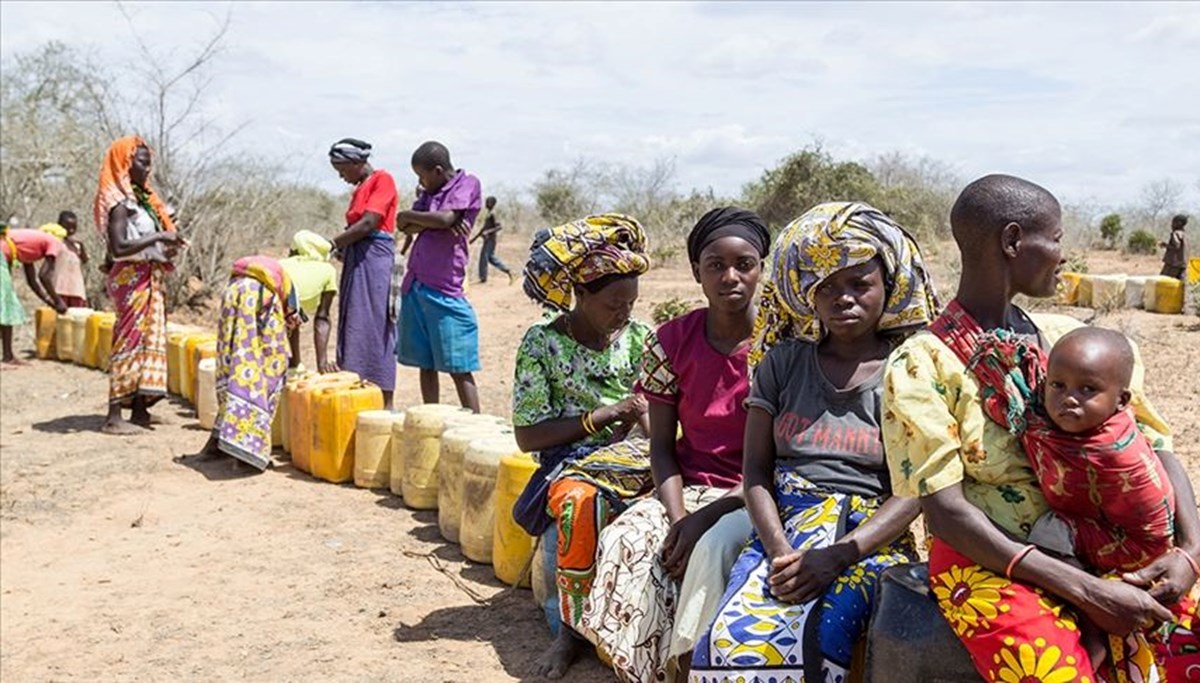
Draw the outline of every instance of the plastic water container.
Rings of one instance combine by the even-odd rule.
[[[103,371],[107,371],[111,365],[115,319],[115,315],[111,318],[102,320],[100,324],[99,337],[97,353],[97,368]]]
[[[201,427],[207,430],[212,430],[214,426],[218,408],[218,400],[215,387],[217,362],[215,358],[207,358],[200,361],[197,370],[197,377],[196,408],[198,420]]]
[[[52,307],[40,307],[35,310],[36,346],[36,357],[43,360],[57,358],[55,342],[57,313]]]
[[[1125,300],[1124,304],[1126,308],[1144,308],[1144,295],[1147,283],[1152,278],[1144,276],[1131,276],[1126,279],[1125,290]]]
[[[1194,285],[1200,282],[1200,257],[1191,257],[1188,261],[1186,277],[1187,279],[1187,284]]]
[[[115,321],[115,314],[108,312],[94,312],[85,320],[85,329],[82,353],[82,364],[91,368],[99,368],[101,326],[103,322],[107,320]]]
[[[291,453],[291,446],[290,423],[288,409],[289,395],[294,389],[298,382],[316,376],[318,373],[306,371],[301,364],[295,369],[289,371],[285,383],[273,421],[273,446],[277,430],[280,444],[285,453]],[[275,427],[278,422],[279,428]]]
[[[1114,275],[1095,275],[1091,277],[1092,284],[1091,301],[1091,307],[1097,309],[1113,309],[1123,307],[1125,303],[1125,289],[1127,277],[1124,273]]]
[[[437,509],[437,465],[440,453],[440,439],[449,421],[455,417],[464,418],[469,412],[459,407],[440,404],[425,404],[410,407],[407,411],[403,429],[404,437],[401,449],[402,454],[401,493],[407,506],[414,509]]]
[[[1183,282],[1174,278],[1162,276],[1153,276],[1146,284],[1143,303],[1146,310],[1158,313],[1169,314],[1177,314],[1182,313],[1184,305],[1184,289]]]
[[[556,576],[557,528],[552,524],[542,535],[535,550],[536,555],[531,570],[531,584],[534,601],[543,612],[552,634],[557,635],[561,627],[561,616],[559,605]]]
[[[449,428],[442,435],[437,471],[438,478],[437,501],[439,532],[446,541],[458,544],[462,512],[462,465],[467,449],[472,441],[501,434],[501,428],[487,425],[476,424]]]
[[[72,336],[71,346],[72,352],[70,359],[74,364],[84,364],[84,359],[87,324],[88,320],[94,312],[91,308],[69,308],[66,315],[71,319],[70,328]]]
[[[315,419],[312,410],[314,393],[321,388],[338,384],[351,385],[359,381],[356,373],[340,372],[323,375],[319,375],[298,381],[293,389],[287,392],[288,408],[288,437],[291,448],[292,462],[297,469],[307,473],[311,472],[311,456],[313,448],[314,428]]]
[[[382,392],[378,386],[365,382],[361,382],[351,385],[336,385],[318,389],[313,398],[312,408],[314,425],[310,462],[312,475],[329,482],[338,483],[351,481],[354,475],[355,437],[358,416],[361,412],[382,410],[384,403]]]
[[[388,488],[390,484],[390,467],[393,424],[398,421],[402,422],[405,418],[405,414],[382,410],[358,413],[355,442],[354,482],[357,487],[372,489]]]
[[[515,503],[536,471],[538,466],[528,454],[522,453],[518,455],[508,455],[501,459],[495,487],[495,501],[493,547],[492,554],[494,574],[501,581],[509,585],[530,586],[530,575],[526,570],[531,567],[535,540],[514,520],[512,512]]]
[[[1057,292],[1057,302],[1064,305],[1078,305],[1078,299],[1080,282],[1082,278],[1081,274],[1073,272],[1065,272],[1061,274],[1061,280]]]
[[[180,393],[188,401],[194,403],[195,399],[195,371],[198,358],[196,348],[206,342],[215,342],[216,338],[215,334],[205,333],[194,333],[189,335],[184,342],[184,356],[180,371]]]
[[[82,311],[90,315],[91,309],[70,308],[65,314],[57,316],[55,320],[55,331],[54,335],[57,359],[61,361],[74,362],[80,353],[76,348],[76,339],[82,344],[82,334],[76,336],[76,329],[86,318],[86,314],[81,320],[80,315]]]
[[[167,337],[167,383],[168,393],[179,396],[181,392],[181,369],[185,359],[184,348],[188,334],[184,332],[168,332]]]
[[[1076,294],[1076,298],[1075,305],[1081,307],[1092,307],[1093,285],[1093,277],[1087,274],[1079,274],[1078,288]]]
[[[472,442],[468,447],[463,464],[463,508],[460,526],[460,544],[463,555],[476,562],[490,564],[493,560],[493,551],[495,520],[496,481],[501,460],[506,456],[519,456],[521,452],[512,436],[504,436],[498,438]]]
[[[191,378],[190,395],[186,397],[195,404],[197,389],[197,376],[199,361],[208,358],[215,358],[217,353],[217,346],[215,335],[204,335],[204,337],[193,346],[189,342],[188,351],[188,365]]]

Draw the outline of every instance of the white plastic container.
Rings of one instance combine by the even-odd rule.
[[[215,386],[216,358],[207,358],[200,361],[198,365],[196,409],[199,422],[201,427],[207,430],[213,429],[218,409],[218,403]]]

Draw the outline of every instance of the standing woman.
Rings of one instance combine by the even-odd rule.
[[[368,160],[373,146],[361,140],[346,138],[334,143],[329,152],[330,162],[342,180],[355,187],[346,216],[346,229],[330,241],[341,252],[344,263],[341,275],[336,365],[379,386],[383,393],[386,408],[391,409],[396,376],[395,355],[397,310],[391,295],[395,245],[394,239],[398,196],[394,178],[386,171],[373,169]]]
[[[289,332],[300,325],[298,297],[287,272],[277,260],[264,256],[249,256],[235,261],[224,295],[218,327],[216,385],[218,412],[206,452],[212,456],[219,453],[231,456],[262,471],[271,464],[271,425],[289,366]]]
[[[908,528],[920,510],[915,500],[892,497],[880,429],[884,361],[898,341],[932,320],[938,305],[916,244],[897,224],[876,209],[861,203],[836,202],[818,205],[787,226],[775,242],[769,277],[761,298],[749,362],[754,368],[744,446],[744,490],[755,533],[732,570],[730,581],[710,630],[695,648],[691,672],[692,682],[845,681],[854,645],[865,632],[880,572],[890,566],[915,560],[917,554]]]
[[[551,523],[557,524],[556,578],[562,626],[555,641],[539,662],[539,675],[560,679],[587,644],[576,631],[592,584],[599,531],[632,499],[652,487],[646,439],[625,439],[634,426],[646,429],[647,400],[633,393],[650,327],[630,317],[638,295],[638,277],[649,269],[643,229],[636,220],[619,214],[602,214],[540,232],[535,238],[525,273],[525,293],[557,314],[528,328],[517,352],[513,397],[513,420],[516,440],[523,451],[535,453],[540,466],[517,505],[532,510],[541,522],[521,524],[537,536]]]
[[[108,415],[102,431],[109,434],[131,434],[152,424],[148,408],[166,395],[166,316],[163,286],[166,275],[173,268],[172,259],[186,243],[178,233],[162,201],[148,183],[153,153],[139,136],[126,136],[111,143],[102,166],[94,208],[94,219],[98,229],[107,242],[107,252],[113,263],[106,276],[108,293],[116,308],[117,320],[114,326]],[[129,423],[122,418],[122,408],[132,409]]]

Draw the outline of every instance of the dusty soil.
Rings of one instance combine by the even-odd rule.
[[[551,639],[529,591],[507,591],[485,566],[470,563],[438,536],[435,513],[409,511],[392,495],[317,482],[280,461],[272,472],[245,476],[225,461],[198,465],[173,459],[199,450],[205,439],[189,408],[176,402],[156,409],[164,424],[135,438],[99,435],[107,388],[104,374],[60,363],[35,362],[30,368],[0,374],[0,678],[6,681],[81,680],[248,680],[493,681],[533,680],[534,661]],[[1136,338],[1147,361],[1147,383],[1151,397],[1177,430],[1176,445],[1196,482],[1200,477],[1200,397],[1196,368],[1200,366],[1200,333],[1196,316],[1164,316],[1125,311],[1097,317],[1095,322],[1120,328]],[[541,313],[497,272],[489,283],[468,292],[480,315],[484,371],[478,374],[484,410],[505,416],[509,411],[514,350],[524,329]],[[643,282],[640,316],[648,320],[650,304],[673,297],[700,298],[687,270],[677,265],[653,271]],[[1091,259],[1092,272],[1157,272],[1157,260],[1099,253]],[[609,681],[613,678],[593,656],[571,672],[571,681]],[[416,372],[401,371],[396,402],[407,405],[418,400]],[[513,238],[500,251],[509,264],[521,263],[521,251]],[[32,349],[28,326],[18,333],[18,349]],[[1069,309],[1081,319],[1093,318],[1089,309]],[[442,397],[453,399],[447,381]]]

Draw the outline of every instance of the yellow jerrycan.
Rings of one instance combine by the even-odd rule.
[[[105,319],[100,322],[99,339],[97,353],[97,368],[103,371],[107,372],[111,365],[113,342],[113,337],[115,325],[115,315],[110,318]]]
[[[272,433],[273,447],[277,438],[285,453],[291,453],[290,438],[290,421],[288,411],[289,395],[300,381],[314,377],[318,373],[307,371],[302,365],[295,369],[290,370],[285,381],[284,389],[279,401],[273,420]]]
[[[1183,282],[1174,278],[1162,276],[1154,276],[1147,282],[1144,292],[1144,306],[1146,310],[1157,313],[1170,314],[1177,314],[1182,313],[1184,305],[1184,289]]]
[[[196,410],[199,423],[204,430],[212,430],[214,426],[218,408],[218,401],[215,384],[216,368],[217,362],[215,358],[207,358],[201,360],[198,365],[197,372]]]
[[[496,480],[501,460],[506,456],[518,456],[521,452],[512,436],[506,435],[500,437],[471,442],[464,457],[463,468],[463,507],[460,525],[460,544],[463,555],[475,562],[490,564],[493,560],[495,519]]]
[[[361,488],[376,489],[387,489],[390,484],[390,466],[393,431],[393,424],[405,420],[405,413],[385,410],[365,411],[358,414],[355,439],[354,480],[355,485]]]
[[[197,359],[197,347],[207,342],[216,342],[216,335],[209,333],[194,333],[189,335],[184,343],[184,356],[180,374],[180,385],[181,395],[189,402],[194,404],[195,398],[195,374]]]
[[[293,390],[287,393],[288,405],[288,431],[293,465],[302,472],[311,473],[311,454],[313,449],[314,427],[315,418],[312,409],[313,394],[320,388],[337,385],[350,385],[359,381],[356,373],[340,372],[314,376],[298,381]]]
[[[168,393],[174,395],[181,395],[181,377],[182,367],[185,360],[185,346],[188,336],[193,333],[186,331],[176,331],[167,333],[167,383]]]
[[[462,512],[462,467],[467,448],[472,441],[501,435],[501,428],[497,425],[476,424],[451,427],[445,431],[442,437],[437,469],[438,481],[437,495],[438,523],[440,535],[448,542],[458,544]]]
[[[455,416],[461,417],[471,413],[459,407],[441,404],[424,404],[413,406],[406,410],[400,453],[400,471],[396,472],[394,457],[390,474],[392,492],[397,494],[396,479],[400,482],[399,492],[407,506],[414,509],[435,509],[437,505],[437,488],[436,469],[440,451],[440,440],[448,422]]]
[[[115,314],[103,312],[94,312],[85,320],[85,329],[81,355],[81,364],[87,367],[94,368],[99,367],[100,336],[101,323],[109,318],[115,320]]]
[[[512,510],[515,503],[536,471],[538,466],[529,455],[522,453],[517,455],[509,455],[502,458],[498,470],[495,489],[493,550],[492,555],[494,574],[501,581],[509,585],[530,586],[530,575],[528,571],[532,561],[535,541],[513,518]]]
[[[56,347],[55,343],[57,314],[53,308],[47,307],[39,307],[35,312],[36,344],[36,358],[44,360],[57,358]]]
[[[351,482],[354,474],[355,438],[358,416],[361,412],[382,410],[384,404],[382,392],[378,386],[363,381],[352,385],[338,385],[317,389],[312,406],[314,429],[310,462],[312,476],[334,483]]]
[[[85,344],[88,318],[94,313],[93,309],[87,308],[69,308],[66,315],[71,319],[70,328],[72,336],[71,346],[72,352],[70,359],[72,363],[84,365]]]

